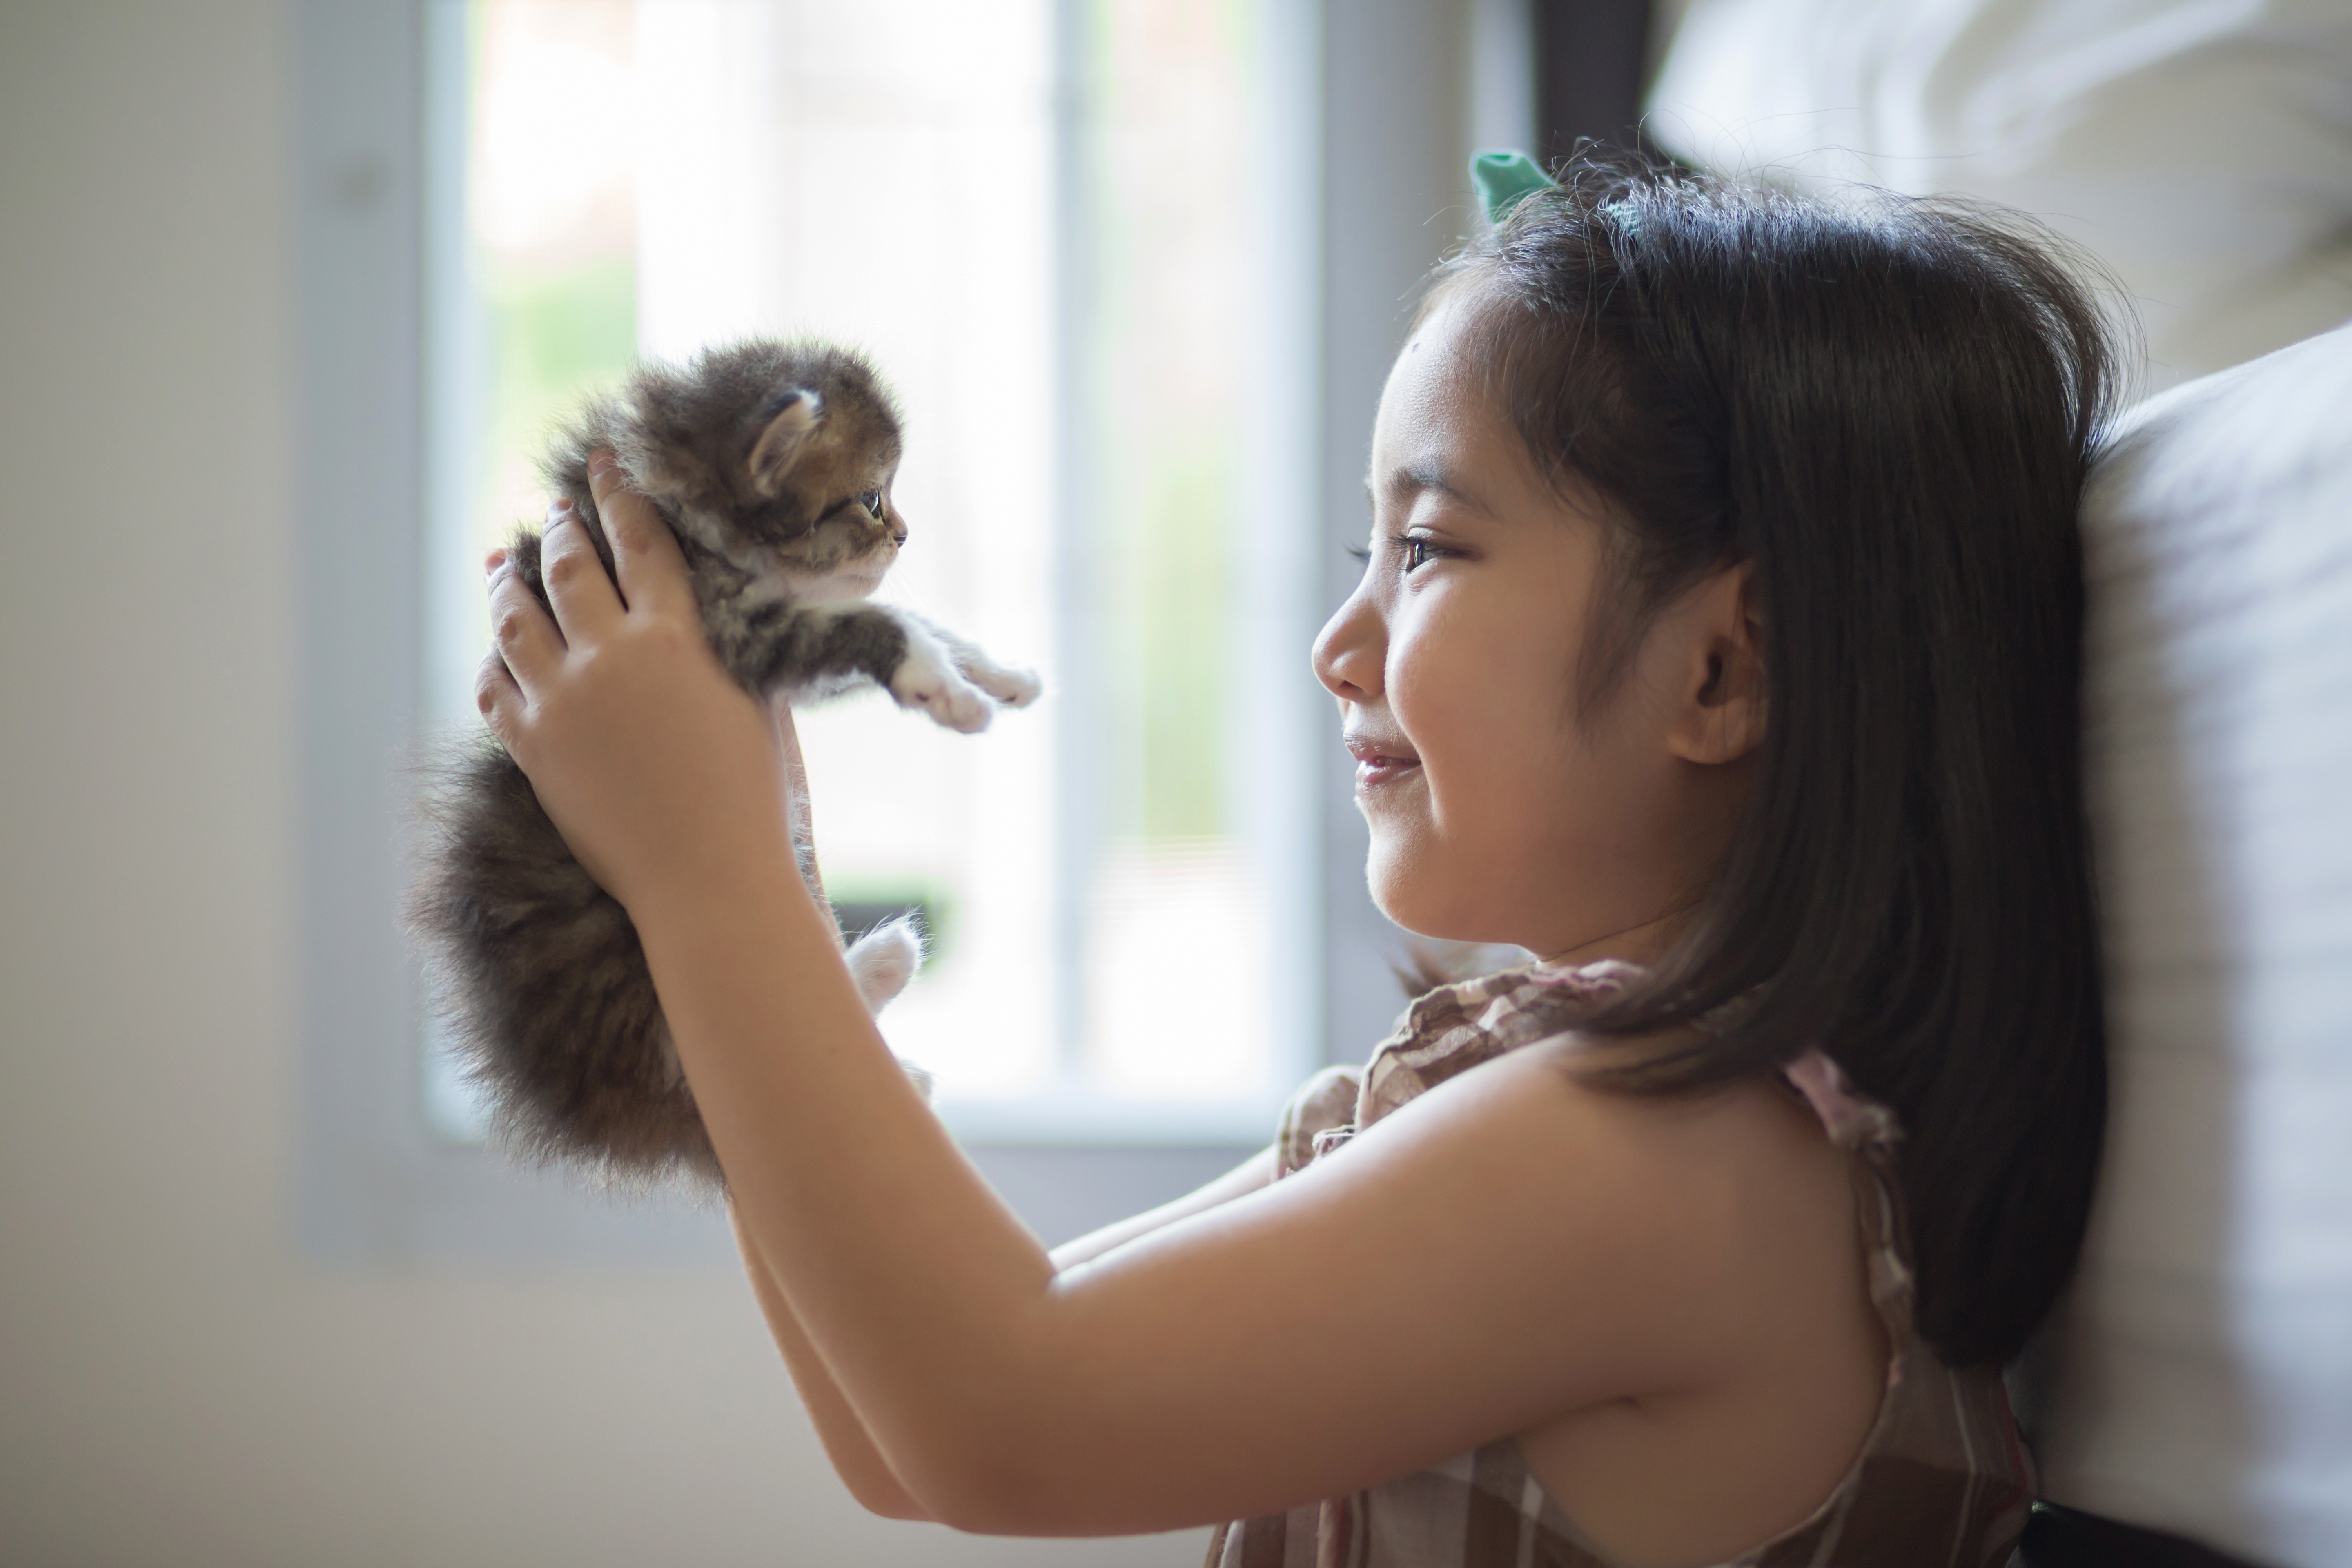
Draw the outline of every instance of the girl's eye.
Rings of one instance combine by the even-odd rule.
[[[1428,535],[1392,533],[1387,539],[1388,545],[1402,558],[1402,570],[1408,574],[1433,560],[1449,557],[1459,552],[1439,544]],[[1360,546],[1348,546],[1347,553],[1360,562],[1370,563],[1372,558],[1372,550]]]
[[[1391,542],[1402,556],[1403,573],[1410,574],[1431,560],[1442,558],[1450,552],[1428,536],[1420,534],[1399,534],[1391,536]]]

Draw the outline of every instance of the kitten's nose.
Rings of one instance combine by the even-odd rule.
[[[901,521],[894,520],[888,526],[894,546],[903,548],[909,535],[909,529]]]

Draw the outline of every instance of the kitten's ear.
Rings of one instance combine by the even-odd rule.
[[[762,410],[770,417],[753,445],[748,461],[755,489],[765,498],[777,495],[824,416],[822,399],[813,391],[793,388],[779,395]]]

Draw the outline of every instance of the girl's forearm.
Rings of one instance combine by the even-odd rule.
[[[737,1213],[730,1206],[730,1216],[752,1292],[831,1463],[858,1502],[871,1512],[895,1520],[925,1521],[932,1518],[889,1468],[810,1341]]]
[[[896,1475],[816,1351],[737,1211],[730,1205],[730,1218],[753,1294],[831,1463],[858,1502],[875,1514],[898,1520],[928,1521],[933,1518]],[[1055,1249],[1051,1260],[1057,1270],[1072,1268],[1177,1220],[1203,1212],[1265,1186],[1274,1178],[1276,1151],[1269,1147],[1199,1189],[1158,1208],[1103,1228]]]
[[[1202,1214],[1266,1186],[1276,1177],[1276,1148],[1270,1146],[1257,1152],[1236,1167],[1198,1189],[1157,1208],[1111,1225],[1055,1248],[1050,1257],[1056,1270],[1071,1268],[1180,1220]]]
[[[724,874],[661,906],[633,910],[672,1033],[727,1176],[741,1225],[857,1417],[916,1500],[949,1521],[991,1489],[991,1467],[1019,1448],[1024,1376],[1034,1369],[1054,1269],[1043,1248],[971,1169],[886,1049],[843,963],[829,921],[803,888],[786,850],[742,857]]]

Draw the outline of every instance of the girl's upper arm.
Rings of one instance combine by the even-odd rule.
[[[1618,1397],[1708,1386],[1736,1357],[1740,1237],[1747,1232],[1735,1129],[1726,1154],[1724,1097],[1666,1100],[1611,1096],[1576,1085],[1549,1047],[1530,1047],[1440,1085],[1294,1177],[1158,1229],[1055,1276],[992,1461],[953,1522],[1006,1533],[1104,1534],[1171,1528],[1271,1511],[1401,1475],[1562,1413]]]

